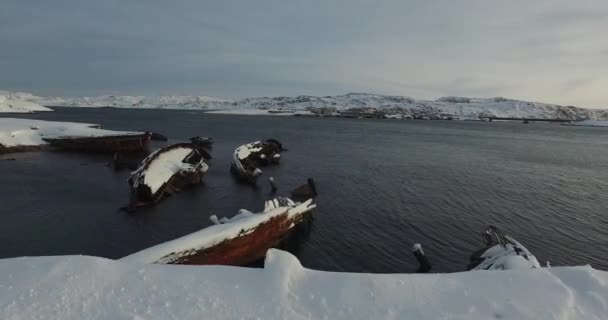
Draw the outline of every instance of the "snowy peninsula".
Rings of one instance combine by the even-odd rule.
[[[48,144],[44,139],[70,138],[81,137],[106,137],[132,135],[140,135],[144,132],[137,132],[117,131],[100,129],[99,125],[82,123],[47,121],[27,119],[5,118],[0,118],[0,150],[22,149],[27,150],[42,147]]]
[[[5,91],[0,90],[0,113],[28,113],[50,111],[54,111],[41,105],[35,101],[39,98],[28,93],[15,92],[11,92]]]

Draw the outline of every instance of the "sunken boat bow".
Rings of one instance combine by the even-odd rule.
[[[180,143],[164,147],[154,152],[144,159],[138,169],[131,173],[129,180],[131,191],[130,209],[140,206],[156,203],[165,197],[175,193],[189,186],[201,183],[203,175],[206,173],[209,167],[208,162],[211,158],[207,151],[191,143]]]
[[[210,220],[215,224],[196,232],[185,236],[138,252],[120,259],[124,260],[145,263],[176,264],[207,265],[229,265],[240,266],[249,264],[264,257],[268,249],[279,246],[289,236],[295,231],[297,226],[310,220],[312,210],[316,207],[312,199],[298,204],[287,198],[278,198],[266,202],[264,211],[260,213],[254,213],[242,209],[236,216],[219,220],[213,215]]]
[[[279,164],[281,157],[281,152],[286,151],[280,142],[274,139],[268,139],[263,141],[258,141],[243,145],[237,148],[234,152],[231,167],[231,172],[237,176],[241,180],[251,183],[255,183],[257,179],[262,173],[260,167],[271,164]]]

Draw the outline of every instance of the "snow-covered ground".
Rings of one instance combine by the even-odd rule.
[[[334,109],[339,111],[354,108],[374,108],[384,111],[388,114],[405,116],[420,115],[428,117],[439,116],[450,116],[455,119],[478,119],[485,116],[502,117],[518,117],[552,119],[591,120],[608,120],[608,110],[600,109],[590,109],[510,99],[500,97],[492,98],[445,97],[434,100],[419,100],[403,96],[395,96],[361,93],[351,93],[345,95],[329,96],[261,97],[238,99],[222,99],[203,96],[115,96],[83,97],[40,97],[24,94],[25,100],[48,106],[89,107],[141,108],[186,109],[199,110],[225,114],[240,114],[289,115],[314,109],[327,109],[330,114]],[[286,113],[273,113],[269,110]]]
[[[500,271],[476,271],[447,274],[366,274],[325,272],[303,268],[295,256],[275,249],[268,251],[264,269],[218,266],[194,266],[154,265],[83,256],[27,257],[0,260],[0,319],[8,320],[27,319],[225,319],[445,319],[505,319],[566,320],[605,319],[608,314],[608,273],[588,267],[562,267]]]
[[[140,134],[142,132],[130,132],[106,130],[97,128],[98,126],[93,124],[66,122],[47,121],[27,119],[5,118],[0,118],[0,145],[5,147],[28,146],[39,146],[48,144],[42,138],[82,137],[91,137]]]
[[[570,123],[566,123],[563,125],[577,126],[581,126],[600,127],[608,127],[608,121],[604,120],[585,120],[583,121],[578,121]]]
[[[27,93],[16,92],[0,91],[0,113],[29,113],[45,111],[54,111],[33,101],[39,98]]]

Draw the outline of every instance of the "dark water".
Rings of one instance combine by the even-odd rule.
[[[215,137],[214,156],[204,185],[179,194],[154,207],[130,216],[118,210],[128,199],[127,171],[115,172],[102,164],[108,157],[54,152],[37,152],[9,155],[17,161],[0,161],[0,256],[83,254],[117,258],[158,243],[184,235],[209,225],[209,215],[231,216],[241,208],[259,211],[264,200],[270,197],[268,185],[262,179],[258,190],[236,183],[229,172],[230,155],[238,145],[264,137],[276,137],[289,148],[280,166],[267,168],[264,176],[275,175],[281,190],[286,191],[304,182],[307,177],[315,177],[320,193],[314,224],[309,238],[301,244],[297,254],[304,265],[314,269],[361,272],[410,272],[417,265],[409,250],[413,242],[421,242],[437,271],[461,271],[466,266],[469,254],[480,247],[480,233],[487,224],[496,224],[522,242],[542,261],[550,260],[552,265],[591,264],[596,268],[608,270],[608,212],[608,129],[571,127],[549,124],[418,121],[394,121],[210,115],[186,111],[88,109],[61,109],[57,112],[23,116],[30,118],[98,123],[109,129],[153,129],[169,136],[172,141],[181,141],[198,134]]]

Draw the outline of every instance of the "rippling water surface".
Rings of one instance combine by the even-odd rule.
[[[32,255],[85,254],[117,258],[158,243],[184,235],[209,225],[209,215],[231,216],[241,208],[259,211],[264,200],[270,197],[268,185],[262,179],[257,189],[236,183],[229,172],[230,155],[238,145],[265,137],[280,139],[288,149],[280,166],[267,168],[264,174],[276,176],[281,191],[286,191],[304,182],[307,177],[315,177],[320,193],[312,231],[296,252],[304,265],[314,269],[361,272],[410,272],[417,265],[409,250],[413,242],[422,243],[436,271],[459,271],[465,268],[469,254],[481,246],[480,233],[487,224],[496,224],[527,246],[542,261],[550,261],[552,265],[591,264],[596,268],[608,270],[608,192],[608,128],[569,127],[552,124],[491,123],[446,121],[407,121],[211,115],[188,111],[87,109],[58,108],[58,112],[21,116],[30,118],[98,123],[109,129],[151,129],[168,135],[173,143],[199,134],[215,137],[210,170],[204,179],[205,184],[174,196],[154,207],[129,215],[117,210],[128,201],[127,171],[117,172],[104,166],[107,156],[48,152],[37,152],[9,155],[17,161],[0,161],[0,257]]]

